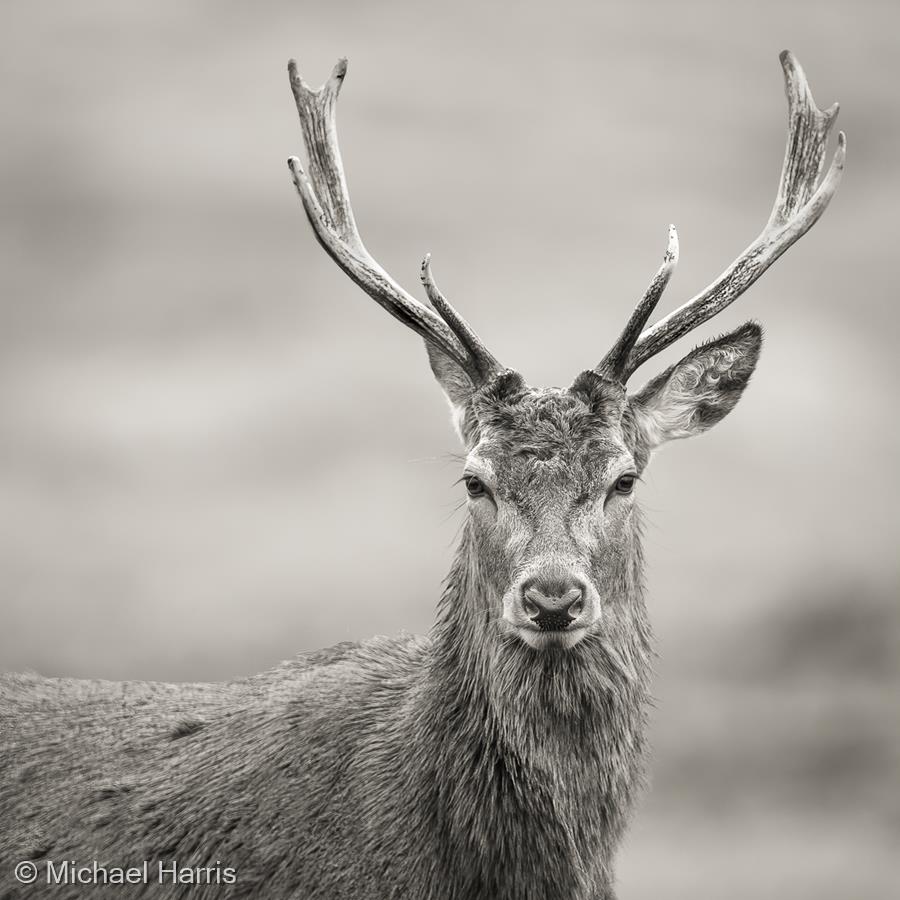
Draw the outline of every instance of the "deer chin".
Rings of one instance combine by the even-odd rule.
[[[588,633],[588,628],[583,626],[572,627],[564,630],[544,631],[529,627],[513,626],[512,630],[518,638],[532,648],[539,651],[552,650],[569,650],[578,644]]]

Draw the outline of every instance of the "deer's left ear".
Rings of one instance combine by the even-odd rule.
[[[735,406],[747,384],[758,360],[762,342],[762,328],[754,322],[748,322],[734,332],[695,348],[681,360],[655,378],[629,400],[639,438],[648,453],[668,440],[687,437],[704,432],[727,415]]]

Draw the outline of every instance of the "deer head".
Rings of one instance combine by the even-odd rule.
[[[640,577],[639,516],[633,490],[653,451],[667,441],[702,433],[727,415],[745,390],[760,354],[762,329],[752,321],[724,336],[700,345],[632,395],[625,385],[639,366],[730,304],[820,218],[838,186],[844,162],[845,138],[842,132],[828,172],[820,182],[828,135],[837,113],[837,104],[823,112],[816,107],[803,72],[792,53],[781,53],[789,106],[787,149],[774,208],[764,230],[712,284],[651,327],[646,326],[677,264],[679,242],[672,226],[663,262],[615,343],[596,366],[579,374],[567,389],[529,387],[519,372],[503,367],[436,287],[427,255],[422,267],[422,280],[431,308],[415,300],[366,251],[356,227],[340,158],[335,123],[336,100],[348,67],[342,59],[322,89],[310,90],[290,61],[289,73],[308,155],[306,171],[295,156],[288,160],[295,184],[317,239],[342,270],[381,306],[424,339],[433,371],[448,399],[467,454],[462,478],[468,495],[468,519],[464,534],[470,576],[479,586],[482,620],[500,642],[542,650],[565,651],[592,637],[604,642],[628,625],[634,612],[623,599],[637,594]]]

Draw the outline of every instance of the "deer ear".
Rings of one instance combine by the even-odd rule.
[[[470,378],[460,366],[429,342],[425,343],[431,368],[450,405],[453,424],[464,445],[469,446],[472,442],[475,426],[475,416],[471,404],[474,389]]]
[[[723,418],[733,409],[747,385],[758,360],[762,342],[762,328],[754,322],[748,322],[733,332],[695,348],[680,361],[655,378],[629,400],[639,438],[648,453],[668,440],[687,437],[704,432]]]

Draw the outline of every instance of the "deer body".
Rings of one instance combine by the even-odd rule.
[[[641,778],[644,683],[632,683],[600,666],[593,684],[590,659],[577,662],[562,683],[538,699],[511,679],[508,693],[499,697],[457,656],[450,638],[460,623],[446,621],[433,639],[376,640],[302,658],[251,679],[226,685],[78,683],[22,677],[9,682],[27,711],[27,726],[4,747],[3,879],[19,859],[97,861],[109,868],[149,860],[152,872],[173,860],[236,871],[235,887],[216,885],[210,896],[285,898],[414,898],[611,898],[611,856]],[[198,896],[196,885],[133,887],[133,896]],[[85,897],[83,884],[52,888],[52,897]],[[519,735],[521,703],[536,704],[527,727]],[[586,705],[573,706],[568,692],[579,694]]]
[[[843,137],[829,173],[816,187],[834,111],[818,112],[795,60],[783,56],[791,109],[788,152],[775,209],[763,234],[711,287],[647,330],[643,329],[675,266],[678,247],[673,228],[662,266],[611,351],[565,389],[536,389],[499,363],[437,289],[426,257],[422,276],[432,309],[413,299],[371,259],[356,231],[337,146],[333,112],[345,64],[319,92],[308,89],[291,64],[291,79],[309,156],[309,174],[292,158],[294,181],[321,245],[368,294],[426,340],[432,370],[449,400],[466,453],[463,475],[469,502],[462,538],[430,636],[373,640],[303,655],[261,675],[221,685],[116,684],[6,675],[0,684],[0,898],[31,896],[8,878],[14,862],[28,859],[119,867],[172,862],[206,869],[200,880],[111,887],[116,896],[203,896],[309,900],[613,900],[613,860],[641,782],[652,641],[642,593],[641,524],[633,485],[663,442],[705,431],[731,411],[749,381],[760,352],[761,330],[753,322],[697,348],[632,395],[625,381],[646,359],[727,305],[818,219],[836,188],[843,162]],[[48,896],[85,897],[81,883],[44,888]]]

